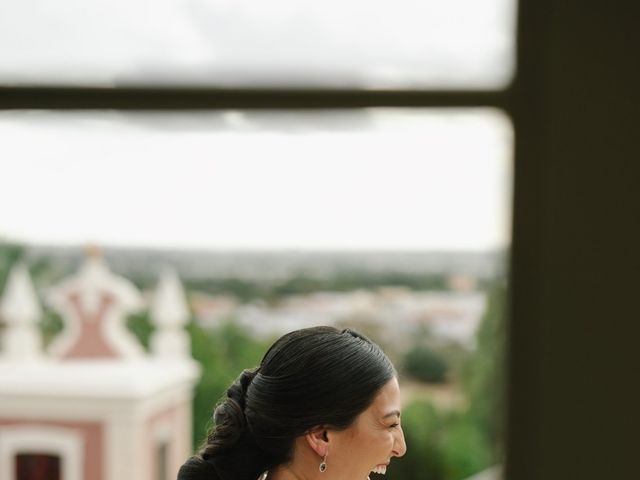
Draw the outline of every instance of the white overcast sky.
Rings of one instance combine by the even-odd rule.
[[[493,110],[465,111],[371,109],[357,112],[293,113],[247,113],[237,112],[162,115],[99,113],[6,112],[0,116],[0,136],[3,140],[0,164],[0,236],[33,243],[76,244],[95,242],[105,245],[164,247],[261,249],[282,248],[311,249],[490,249],[507,245],[509,228],[512,133],[507,117]]]
[[[0,112],[0,237],[37,243],[76,244],[90,242],[121,245],[214,248],[296,248],[485,249],[508,245],[512,143],[510,123],[500,113],[489,110],[461,113],[377,109],[307,115],[299,113],[143,114],[22,112]],[[4,0],[0,6],[0,84],[115,85],[155,84],[385,88],[500,88],[514,76],[514,0],[268,0],[128,0]]]
[[[0,83],[63,84],[98,84],[103,85],[149,83],[223,84],[244,85],[267,84],[378,87],[386,88],[423,86],[493,88],[506,84],[513,75],[515,8],[513,0],[128,0],[3,0],[0,5]]]

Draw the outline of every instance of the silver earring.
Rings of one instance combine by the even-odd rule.
[[[327,468],[326,459],[327,455],[325,454],[322,459],[321,464],[320,462],[319,469],[320,473],[324,473],[325,472]]]

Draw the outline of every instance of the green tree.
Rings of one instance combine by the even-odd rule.
[[[443,383],[446,379],[448,368],[447,362],[440,354],[428,347],[420,345],[415,347],[408,351],[404,358],[403,365],[403,369],[406,374],[417,380],[430,383]]]
[[[476,348],[470,357],[464,373],[464,387],[469,400],[469,409],[468,413],[470,420],[478,427],[479,431],[487,445],[491,447],[493,463],[500,461],[503,450],[505,410],[506,405],[504,380],[506,361],[505,349],[506,335],[505,329],[507,288],[504,281],[498,281],[490,289],[487,309],[478,330]]]
[[[448,415],[446,423],[445,441],[443,441],[441,450],[442,460],[444,467],[444,479],[449,480],[459,480],[464,479],[486,468],[492,464],[491,449],[477,424],[466,413],[452,412]]]
[[[151,323],[148,310],[142,310],[144,311],[137,312],[131,315],[127,319],[127,327],[137,338],[139,342],[143,345],[145,349],[149,350],[151,334],[153,333],[154,327]]]
[[[429,401],[421,400],[412,403],[403,410],[402,421],[407,447],[406,456],[393,460],[386,476],[391,480],[462,480],[487,467],[490,463],[490,453],[485,440],[477,427],[464,412],[439,410]]]
[[[406,407],[402,414],[402,424],[408,451],[404,456],[392,461],[386,476],[391,480],[444,480],[444,467],[441,449],[441,444],[443,432],[443,417],[431,403],[423,400],[415,402]]]
[[[192,356],[202,365],[202,372],[200,381],[196,387],[193,405],[193,440],[196,447],[200,445],[205,438],[208,431],[212,426],[212,414],[215,406],[223,396],[229,385],[239,376],[243,369],[250,368],[258,365],[270,342],[264,342],[256,339],[232,321],[215,330],[205,330],[196,323],[192,321],[188,327],[192,342]]]
[[[24,246],[14,243],[2,241],[0,239],[0,293],[3,292],[9,273],[15,264],[24,257]]]

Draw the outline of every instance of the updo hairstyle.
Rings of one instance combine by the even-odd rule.
[[[226,392],[226,397],[216,407],[213,415],[215,424],[199,454],[189,459],[180,470],[177,480],[255,480],[265,471],[289,462],[292,458],[295,439],[322,424],[340,430],[350,426],[359,414],[368,408],[379,390],[396,375],[394,367],[379,347],[364,336],[349,329],[341,330],[331,327],[315,327],[295,331],[285,335],[275,342],[267,352],[258,368],[244,371]]]

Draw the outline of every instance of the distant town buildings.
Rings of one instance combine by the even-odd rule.
[[[288,296],[272,305],[259,301],[242,304],[229,295],[219,296],[196,293],[192,295],[192,307],[197,320],[202,326],[214,328],[231,319],[261,337],[277,336],[292,330],[317,325],[338,325],[353,322],[365,322],[384,331],[388,341],[401,343],[418,332],[423,332],[440,341],[456,343],[467,348],[474,347],[475,333],[486,307],[486,294],[477,290],[468,290],[433,292],[417,292],[406,288],[386,287],[373,290],[357,290],[350,292],[320,292],[303,295]]]
[[[475,332],[486,307],[485,294],[478,283],[496,278],[503,274],[505,266],[504,251],[473,252],[370,252],[238,251],[168,251],[137,249],[109,249],[105,254],[114,270],[133,278],[144,279],[159,272],[158,266],[169,261],[187,282],[230,279],[268,285],[297,278],[330,279],[343,272],[357,272],[365,277],[393,273],[411,275],[440,275],[444,280],[447,291],[418,291],[407,288],[386,287],[346,292],[321,292],[283,297],[273,304],[258,300],[242,303],[231,294],[209,294],[203,291],[191,291],[189,297],[190,307],[198,322],[205,327],[215,327],[232,319],[260,337],[273,337],[297,328],[321,324],[365,323],[381,330],[401,347],[408,336],[426,332],[436,339],[472,348],[475,340]],[[78,250],[40,246],[28,249],[31,257],[45,256],[53,272],[64,272],[77,262]]]

